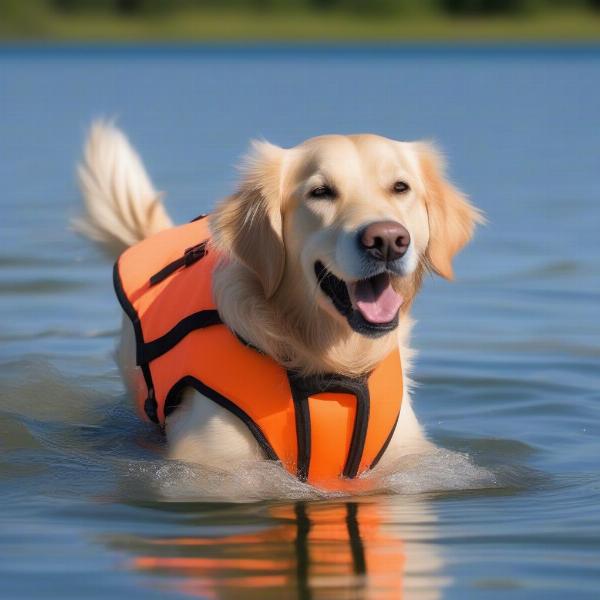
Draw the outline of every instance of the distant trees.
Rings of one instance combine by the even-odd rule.
[[[600,0],[35,0],[39,4],[45,4],[61,11],[96,11],[115,12],[123,14],[165,13],[194,8],[220,8],[287,11],[305,9],[329,11],[334,10],[346,12],[382,14],[432,12],[461,15],[517,14],[544,10],[586,6],[600,10]]]
[[[438,4],[443,11],[452,14],[479,14],[483,15],[500,14],[514,14],[563,8],[580,7],[587,5],[600,7],[600,0],[439,0]]]

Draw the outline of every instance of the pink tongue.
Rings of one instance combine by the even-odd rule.
[[[352,287],[352,294],[356,306],[366,321],[373,323],[387,323],[393,320],[401,305],[403,300],[401,296],[393,290],[388,275],[384,274],[366,280],[362,280],[355,283]]]

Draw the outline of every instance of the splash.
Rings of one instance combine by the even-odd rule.
[[[130,463],[128,467],[129,493],[148,495],[171,501],[216,501],[249,502],[264,500],[305,500],[334,499],[381,494],[399,494],[412,495],[428,493],[485,489],[501,486],[495,474],[483,467],[476,465],[467,454],[459,453],[444,449],[438,449],[423,455],[411,455],[401,460],[394,469],[387,471],[385,475],[374,472],[354,480],[339,480],[326,489],[321,489],[299,481],[290,475],[278,464],[271,462],[250,463],[242,465],[234,471],[225,473],[190,464],[172,461],[166,462]]]

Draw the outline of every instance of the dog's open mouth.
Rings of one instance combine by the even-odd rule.
[[[321,290],[330,299],[337,310],[346,317],[352,329],[360,333],[374,336],[384,334],[396,328],[398,324],[399,310],[403,300],[402,296],[393,289],[390,275],[385,272],[369,278],[352,282],[345,282],[328,271],[321,262],[316,261],[314,268]]]

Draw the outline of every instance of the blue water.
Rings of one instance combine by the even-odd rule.
[[[598,598],[600,591],[600,47],[472,48],[468,47],[344,48],[91,48],[0,47],[0,183],[0,568],[3,598],[93,598],[326,598],[545,598]],[[121,317],[112,293],[110,264],[66,225],[79,208],[74,169],[87,126],[97,116],[115,117],[137,146],[177,222],[195,217],[232,189],[236,164],[251,138],[262,137],[285,147],[322,132],[373,132],[400,139],[435,139],[447,153],[452,177],[488,215],[489,223],[458,259],[456,284],[430,279],[415,304],[416,412],[441,450],[430,458],[409,460],[372,495],[324,498],[282,477],[272,466],[227,478],[163,460],[161,435],[139,423],[131,412],[111,356]]]

